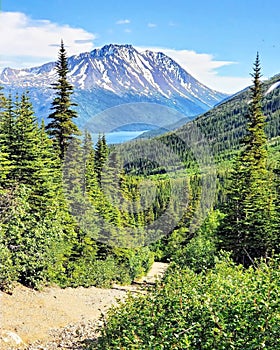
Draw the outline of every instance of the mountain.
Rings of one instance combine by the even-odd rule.
[[[153,110],[154,119],[152,123],[160,126],[176,122],[184,117],[192,117],[208,110],[227,96],[227,95],[208,88],[195,79],[171,58],[160,52],[153,52],[148,50],[140,52],[130,45],[115,45],[111,44],[87,53],[82,53],[78,55],[69,57],[68,61],[69,73],[68,78],[75,88],[73,99],[78,105],[77,109],[79,114],[78,124],[83,125],[94,116],[103,111],[115,106],[140,102],[157,104],[175,109],[178,113],[165,121],[161,109],[157,116]],[[54,61],[38,67],[27,69],[15,69],[5,68],[0,75],[0,83],[6,91],[15,91],[20,93],[28,88],[38,118],[45,118],[49,113],[50,104],[53,98],[53,91],[50,86],[57,79]],[[141,109],[142,116],[138,122],[147,123],[143,115],[143,109]],[[120,126],[122,121],[120,115]],[[137,117],[132,122],[136,122]]]
[[[244,90],[219,104],[212,109],[198,117],[194,122],[203,132],[207,138],[212,143],[214,153],[220,153],[239,148],[241,139],[245,136],[247,119],[246,118],[251,99],[250,87]],[[280,73],[262,83],[263,95],[262,105],[263,107],[263,112],[266,118],[266,134],[270,140],[280,140]]]
[[[250,87],[249,87],[225,99],[208,111],[198,116],[188,124],[190,120],[182,119],[180,121],[170,125],[165,128],[160,128],[143,133],[137,138],[147,139],[164,134],[168,131],[175,130],[175,134],[186,134],[190,126],[198,127],[212,144],[214,153],[218,153],[238,148],[240,144],[240,141],[245,134],[246,126],[246,116],[250,102]],[[266,117],[266,130],[268,138],[272,139],[280,137],[280,74],[279,74],[263,82],[263,110]]]
[[[211,173],[215,175],[216,170],[220,182],[224,182],[224,172],[231,167],[230,163],[241,147],[246,131],[248,109],[251,101],[251,90],[247,88],[194,119],[174,130],[176,124],[170,125],[167,129],[162,128],[142,134],[135,140],[117,146],[118,153],[124,157],[127,171],[131,173],[142,174],[164,174],[171,169],[176,169],[179,176],[185,172],[180,173],[180,166],[184,163],[184,170],[192,172],[198,166],[202,174],[212,169]],[[280,74],[262,83],[263,97],[262,103],[263,109],[266,120],[265,130],[268,140],[269,168],[279,167],[280,161]],[[153,159],[155,153],[157,162],[152,163],[147,160]],[[204,185],[211,187],[211,181]],[[280,173],[278,169],[278,182],[280,179]],[[144,154],[140,160],[139,154]],[[180,162],[174,165],[179,158]]]

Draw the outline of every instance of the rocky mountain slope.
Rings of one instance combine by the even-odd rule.
[[[73,99],[79,106],[77,107],[80,117],[77,124],[83,125],[91,118],[100,112],[112,107],[124,104],[141,102],[150,103],[156,103],[174,109],[180,113],[171,121],[176,122],[183,116],[192,117],[208,110],[227,96],[227,95],[208,88],[190,75],[178,64],[174,60],[162,53],[149,51],[140,52],[130,45],[115,45],[111,44],[87,53],[69,57],[68,62],[69,72],[68,79],[74,85],[75,91]],[[51,86],[56,80],[55,62],[51,62],[38,67],[27,69],[15,69],[5,68],[0,75],[0,83],[6,91],[20,92],[28,88],[37,116],[45,118],[49,112],[50,103],[53,97]],[[162,118],[162,114],[157,117]],[[161,121],[162,126],[165,121]]]

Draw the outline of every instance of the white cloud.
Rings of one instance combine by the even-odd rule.
[[[121,25],[125,24],[129,24],[132,22],[128,19],[120,19],[122,20],[118,20],[116,23],[116,24]]]
[[[47,20],[34,20],[23,13],[17,12],[0,12],[0,48],[1,56],[0,67],[12,66],[14,68],[30,67],[32,65],[37,65],[57,58],[58,48],[61,40],[63,38],[68,56],[91,50],[93,49],[93,40],[97,37],[93,34],[88,32],[81,28],[73,28],[68,25],[60,25]]]
[[[93,42],[97,35],[88,32],[81,28],[73,28],[68,25],[62,25],[46,20],[34,20],[23,13],[17,12],[0,12],[0,70],[5,67],[19,68],[35,66],[57,59],[58,47],[62,38],[69,56],[83,52],[91,51],[94,47]],[[160,51],[171,57],[197,79],[207,86],[223,92],[234,93],[242,89],[251,84],[251,77],[222,76],[219,72],[219,68],[237,63],[230,61],[221,61],[215,60],[212,54],[199,53],[189,50],[179,50],[154,47],[149,49],[156,51]],[[116,22],[120,24],[130,24],[130,19],[123,19]],[[127,33],[131,32],[130,28],[125,28]],[[149,23],[148,26],[153,27],[154,23]],[[144,48],[139,48],[140,52]]]
[[[158,26],[154,23],[149,23],[146,25],[150,28],[154,28]]]
[[[204,53],[198,53],[192,50],[179,50],[155,47],[151,47],[149,48],[137,48],[141,51],[148,49],[154,51],[158,51],[162,52],[173,59],[178,63],[189,73],[199,81],[207,86],[211,88],[222,92],[231,93],[235,93],[250,85],[251,81],[250,77],[246,77],[226,76],[219,75],[218,69],[222,67],[237,64],[237,62],[229,61],[220,61],[214,59],[213,55]]]

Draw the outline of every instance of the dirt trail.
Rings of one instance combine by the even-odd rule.
[[[154,283],[157,279],[161,279],[166,271],[169,264],[165,263],[155,262],[152,266],[148,274],[140,279],[140,284],[141,282]]]
[[[0,292],[0,305],[1,313],[0,324],[3,338],[7,331],[12,332],[19,336],[26,345],[38,340],[43,341],[50,341],[50,334],[53,329],[62,328],[70,324],[91,321],[98,321],[102,313],[105,313],[108,308],[116,302],[116,298],[121,299],[125,297],[127,291],[136,291],[139,286],[131,285],[133,286],[117,286],[111,289],[102,289],[93,287],[87,288],[70,288],[62,289],[55,287],[45,289],[39,292],[20,286],[16,288],[11,296]],[[157,278],[161,278],[167,268],[168,264],[158,263],[154,263],[147,276],[137,281],[137,285],[141,283],[153,283]],[[0,349],[9,349],[9,346],[0,338]],[[18,345],[18,349],[22,348]]]

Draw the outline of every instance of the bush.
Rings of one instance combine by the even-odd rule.
[[[91,260],[80,258],[76,260],[69,263],[68,270],[68,275],[69,277],[66,281],[64,287],[69,286],[75,287],[82,286],[87,287],[94,286],[104,288],[110,288],[113,283],[121,279],[125,281],[130,281],[128,273],[122,266],[118,265],[116,261],[113,257],[109,256],[106,260]]]
[[[133,251],[131,251],[131,254],[128,260],[129,270],[130,279],[133,280],[140,277],[144,276],[148,271],[152,265],[154,261],[154,256],[152,252],[150,251],[148,247],[142,247],[137,250]]]
[[[216,240],[216,232],[223,214],[222,214],[218,210],[210,212],[207,218],[202,225],[197,231],[195,236],[190,240],[186,246],[178,250],[174,255],[174,261],[182,267],[188,267],[192,269],[198,273],[206,270],[213,267],[214,265],[215,256],[217,255]]]
[[[111,309],[96,349],[141,349],[168,350],[173,349],[212,350],[233,349],[237,350],[252,349],[266,349],[275,350],[280,348],[280,317],[279,313],[280,305],[280,261],[276,258],[268,263],[261,262],[257,269],[250,268],[246,270],[241,266],[237,266],[226,255],[216,262],[215,267],[204,274],[197,274],[189,269],[175,269],[167,275],[163,283],[146,295],[134,296],[129,296],[127,301]]]
[[[91,256],[90,255],[85,257],[81,255],[68,263],[67,270],[67,279],[60,284],[64,287],[69,286],[77,287],[78,286],[82,286],[86,287],[93,286],[105,288],[110,288],[113,283],[124,284],[130,284],[132,280],[145,274],[151,266],[153,262],[153,253],[151,253],[148,247],[142,247],[136,250],[128,249],[116,249],[116,251],[107,256],[106,259],[98,259],[95,255]]]
[[[11,254],[9,249],[6,247],[1,243],[0,244],[0,290],[4,291],[5,292],[11,292],[13,288],[14,284],[18,277],[18,274],[16,266],[13,263]]]
[[[214,241],[210,237],[210,239],[204,235],[200,234],[189,241],[186,247],[180,251],[178,255],[174,257],[174,261],[183,267],[188,267],[192,269],[198,273],[206,270],[214,266],[214,262],[216,251],[216,246]]]

